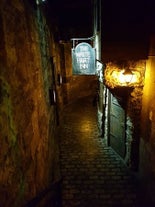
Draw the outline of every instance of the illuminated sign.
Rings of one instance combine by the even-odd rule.
[[[76,46],[76,47],[72,49],[72,62],[73,74],[82,75],[94,75],[95,73],[95,52],[94,48],[92,48],[90,44],[86,43],[81,43]]]

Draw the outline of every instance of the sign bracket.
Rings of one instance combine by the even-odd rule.
[[[90,36],[92,37],[82,38],[72,38],[71,40],[73,43],[72,47],[73,46],[74,49],[76,47],[76,43],[77,45],[79,41],[93,41],[95,38],[95,36]]]

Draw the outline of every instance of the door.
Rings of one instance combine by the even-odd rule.
[[[115,98],[111,93],[110,97],[109,118],[109,144],[123,159],[125,156],[126,149],[125,140],[125,112],[120,103],[124,101],[120,98]]]

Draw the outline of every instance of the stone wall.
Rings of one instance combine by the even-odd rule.
[[[125,87],[119,86],[119,87],[115,84],[113,80],[110,79],[108,80],[108,76],[106,76],[106,72],[108,75],[112,74],[107,71],[113,71],[113,68],[116,67],[116,69],[122,67],[118,64],[117,66],[115,62],[113,62],[107,63],[107,67],[105,73],[105,79],[107,78],[105,82],[110,90],[111,93],[115,96],[122,99],[121,107],[125,110],[125,135],[126,139],[125,143],[126,151],[124,160],[127,165],[133,170],[138,170],[139,162],[139,153],[140,133],[141,129],[140,122],[141,117],[142,99],[143,90],[144,82],[144,77],[146,66],[146,60],[129,60],[125,62],[132,70],[139,71],[141,75],[140,81],[132,86],[133,87]],[[109,116],[108,111],[110,110],[109,97],[109,93],[107,93],[107,95],[106,100],[107,98],[106,119],[108,120]],[[108,135],[108,121],[105,127],[106,130]]]
[[[0,35],[1,39],[0,46],[0,144],[1,148],[0,153],[0,206],[10,207],[11,206],[22,206],[42,191],[46,189],[50,184],[59,179],[58,158],[58,148],[56,136],[56,118],[55,107],[50,100],[49,92],[53,85],[50,57],[54,55],[54,50],[50,51],[48,43],[49,33],[45,18],[39,8],[34,10],[28,5],[28,1],[17,1],[19,0],[5,1],[0,1]]]

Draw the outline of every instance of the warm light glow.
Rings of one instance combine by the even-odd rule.
[[[110,64],[106,67],[104,75],[105,79],[105,84],[111,88],[123,86],[124,87],[135,87],[140,86],[144,84],[144,75],[143,77],[142,73],[139,68],[127,69],[129,68],[124,69],[120,69],[114,65]]]
[[[126,69],[123,73],[124,78],[127,84],[128,84],[132,81],[133,75],[132,71],[130,69]]]
[[[118,80],[121,84],[126,84],[130,83],[131,79],[132,79],[132,75],[130,74],[124,74],[125,72],[125,70],[124,70],[120,72],[119,71]]]
[[[112,76],[115,80],[116,82],[121,84],[122,85],[129,85],[135,83],[137,83],[140,75],[139,73],[135,71],[129,74],[125,73],[125,70],[120,70],[122,71],[114,71],[112,72]]]

